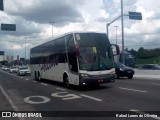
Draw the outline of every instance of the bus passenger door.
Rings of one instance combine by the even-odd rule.
[[[78,68],[77,60],[76,49],[73,36],[72,36],[67,43],[67,51],[68,61],[70,73],[70,83],[73,84],[78,85],[79,83]]]

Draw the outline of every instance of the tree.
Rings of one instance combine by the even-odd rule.
[[[137,51],[132,48],[129,52],[134,56],[138,55],[137,54]]]

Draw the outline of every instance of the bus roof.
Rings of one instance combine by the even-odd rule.
[[[74,34],[87,33],[93,33],[104,34],[108,35],[107,34],[102,32],[98,32],[88,31],[89,32],[76,31],[77,32],[72,32],[66,33],[56,37],[53,39],[43,43],[32,48],[31,49],[38,47],[47,43],[52,42],[52,41],[65,36],[71,34],[75,35]]]

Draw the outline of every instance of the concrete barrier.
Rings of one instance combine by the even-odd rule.
[[[144,75],[160,75],[160,70],[147,70],[137,69],[133,69],[135,70],[135,74]]]

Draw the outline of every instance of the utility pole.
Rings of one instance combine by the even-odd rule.
[[[121,0],[121,19],[122,33],[122,60],[123,64],[125,64],[125,60],[124,51],[124,32],[123,19],[123,0]]]

